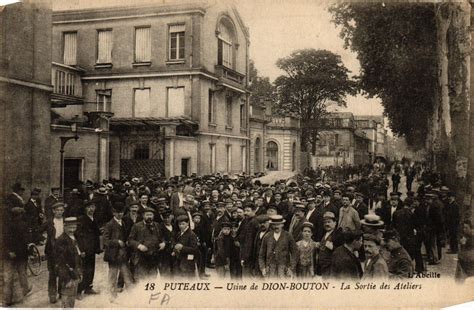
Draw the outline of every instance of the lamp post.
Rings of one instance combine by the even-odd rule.
[[[59,185],[60,189],[60,193],[63,197],[64,181],[64,148],[66,144],[68,141],[73,139],[76,141],[80,138],[77,134],[77,123],[73,123],[72,125],[71,123],[71,130],[74,134],[74,136],[65,136],[67,137],[61,136],[60,139],[61,143],[60,148],[60,174],[59,181],[60,179]]]

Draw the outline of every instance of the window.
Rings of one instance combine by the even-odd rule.
[[[267,151],[266,149],[267,159],[267,163],[266,168],[269,170],[278,170],[278,146],[275,142],[271,141],[267,143]]]
[[[246,163],[247,159],[246,146],[241,146],[241,160],[242,160],[241,164],[241,168],[242,172],[246,172]]]
[[[260,138],[255,139],[254,152],[255,161],[254,159],[255,168],[255,172],[260,172],[261,166],[260,159],[261,145]]]
[[[247,127],[246,121],[247,117],[246,112],[245,102],[241,102],[240,105],[240,128],[242,129],[246,129]]]
[[[227,96],[226,99],[226,126],[232,127],[232,98],[231,96]]]
[[[184,60],[185,56],[185,25],[171,25],[169,28],[169,60]]]
[[[57,70],[55,73],[54,88],[54,92],[58,94],[68,95],[73,96],[75,95],[75,76],[74,74],[65,72],[66,71]]]
[[[137,160],[145,160],[149,159],[149,145],[147,144],[137,144],[134,151],[134,159]]]
[[[176,88],[169,88],[167,89],[168,93],[167,100],[168,117],[174,117],[181,116],[185,115],[185,104],[184,91],[184,87],[180,87]]]
[[[215,173],[216,171],[216,145],[214,144],[210,144],[210,173]]]
[[[231,172],[232,166],[232,145],[226,145],[226,168],[227,172]]]
[[[76,65],[77,63],[77,32],[66,32],[68,33],[63,33],[63,40],[64,44],[63,49],[64,47],[63,54],[63,60],[64,64],[69,65]]]
[[[210,89],[209,88],[208,95],[208,122],[211,124],[215,124],[215,109],[214,96],[214,92]]]
[[[149,117],[151,113],[150,93],[150,89],[146,89],[135,89],[134,92],[134,117]]]
[[[232,69],[233,63],[233,49],[232,34],[228,27],[224,25],[220,25],[219,29],[218,40],[218,64]]]
[[[112,62],[112,30],[99,30],[98,32],[97,55],[97,63],[100,64],[108,64]]]
[[[96,111],[111,112],[111,90],[96,90]]]
[[[339,145],[339,134],[335,134],[334,137],[334,143],[336,146]]]
[[[150,27],[136,27],[135,30],[135,62],[139,63],[142,62],[151,62],[151,35]]]

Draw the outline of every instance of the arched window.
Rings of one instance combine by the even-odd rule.
[[[255,141],[254,150],[255,158],[254,162],[255,168],[255,172],[260,172],[261,168],[261,155],[260,157],[261,151],[261,145],[260,138],[257,138]]]
[[[278,146],[275,142],[271,141],[267,143],[267,148],[266,152],[267,158],[266,163],[267,161],[266,168],[269,170],[278,170]]]
[[[224,17],[220,20],[217,31],[218,43],[218,65],[221,65],[231,69],[233,68],[233,64],[235,41],[235,32],[233,24],[228,18]]]

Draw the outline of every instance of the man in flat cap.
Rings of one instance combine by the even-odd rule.
[[[305,205],[301,203],[297,203],[294,207],[294,213],[289,226],[289,232],[292,236],[296,243],[298,241],[302,238],[301,231],[302,233],[303,223],[307,221],[306,220],[305,217],[306,207]]]
[[[176,258],[176,269],[177,275],[190,279],[195,277],[196,265],[196,254],[197,256],[199,251],[198,246],[198,241],[196,236],[190,228],[189,223],[189,217],[185,215],[179,215],[176,220],[179,228],[179,232],[176,238],[176,243],[174,247],[174,254]]]
[[[95,264],[96,254],[101,253],[100,244],[100,232],[99,227],[94,217],[96,206],[92,201],[86,203],[84,207],[85,211],[83,216],[79,217],[79,225],[76,234],[79,247],[83,253],[83,281],[80,283],[78,292],[79,296],[83,292],[86,294],[98,294],[92,287],[95,271]]]
[[[44,239],[40,231],[41,226],[45,217],[41,204],[40,195],[41,191],[38,187],[32,190],[30,198],[25,205],[25,220],[32,231],[33,242],[37,244],[43,244]]]
[[[363,280],[371,280],[375,279],[388,278],[389,274],[388,268],[387,264],[380,253],[380,248],[381,240],[378,236],[371,234],[363,234],[364,242],[364,248],[366,260],[364,265],[364,269]]]
[[[56,265],[58,272],[59,281],[62,297],[61,299],[63,308],[73,308],[75,304],[78,288],[78,286],[82,279],[82,262],[80,254],[81,252],[74,234],[75,234],[77,227],[77,218],[73,217],[64,218],[64,232],[57,240],[55,248],[56,261]]]
[[[337,222],[335,214],[331,212],[326,212],[323,216],[323,227],[325,232],[323,236],[320,241],[319,250],[319,258],[317,268],[317,274],[322,275],[323,278],[328,278],[330,275],[330,270],[332,255],[335,249],[342,244],[340,233],[336,230],[336,226]]]
[[[108,285],[111,296],[111,302],[113,302],[117,296],[117,282],[119,273],[128,290],[132,285],[133,279],[128,264],[127,237],[127,233],[124,221],[123,222],[124,206],[121,202],[115,202],[112,209],[113,215],[114,216],[104,227],[103,240],[104,238],[104,259],[108,264],[109,268],[108,275]]]
[[[175,258],[172,254],[174,249],[175,239],[176,233],[177,233],[175,224],[173,226],[173,215],[171,209],[165,209],[162,213],[163,222],[158,224],[163,240],[166,244],[164,249],[159,252],[159,265],[160,275],[163,277],[172,277],[174,274],[174,262]]]
[[[410,256],[400,243],[400,238],[398,232],[395,230],[386,230],[383,235],[383,243],[385,247],[390,251],[390,257],[387,262],[388,268],[390,274],[390,278],[400,279],[404,278],[408,278],[412,277],[413,272],[412,261]]]
[[[166,245],[164,241],[157,223],[154,220],[154,216],[155,210],[151,208],[146,208],[143,212],[143,221],[137,223],[133,226],[128,239],[128,244],[134,250],[132,261],[134,268],[134,276],[137,281],[148,278],[153,279],[157,277],[157,272],[159,251],[164,249]]]

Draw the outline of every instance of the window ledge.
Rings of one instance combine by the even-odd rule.
[[[209,127],[217,127],[217,124],[215,123],[208,123]]]
[[[226,125],[225,128],[231,130],[233,129],[233,126]]]
[[[151,66],[152,63],[150,62],[136,62],[132,63],[133,68],[134,67],[147,66]]]
[[[110,68],[112,67],[112,63],[97,63],[95,66],[96,69],[103,68]]]
[[[165,62],[167,65],[180,64],[184,64],[186,62],[183,58],[183,60],[168,60]]]
[[[240,128],[240,131],[242,132],[246,132],[249,131],[245,128]]]

